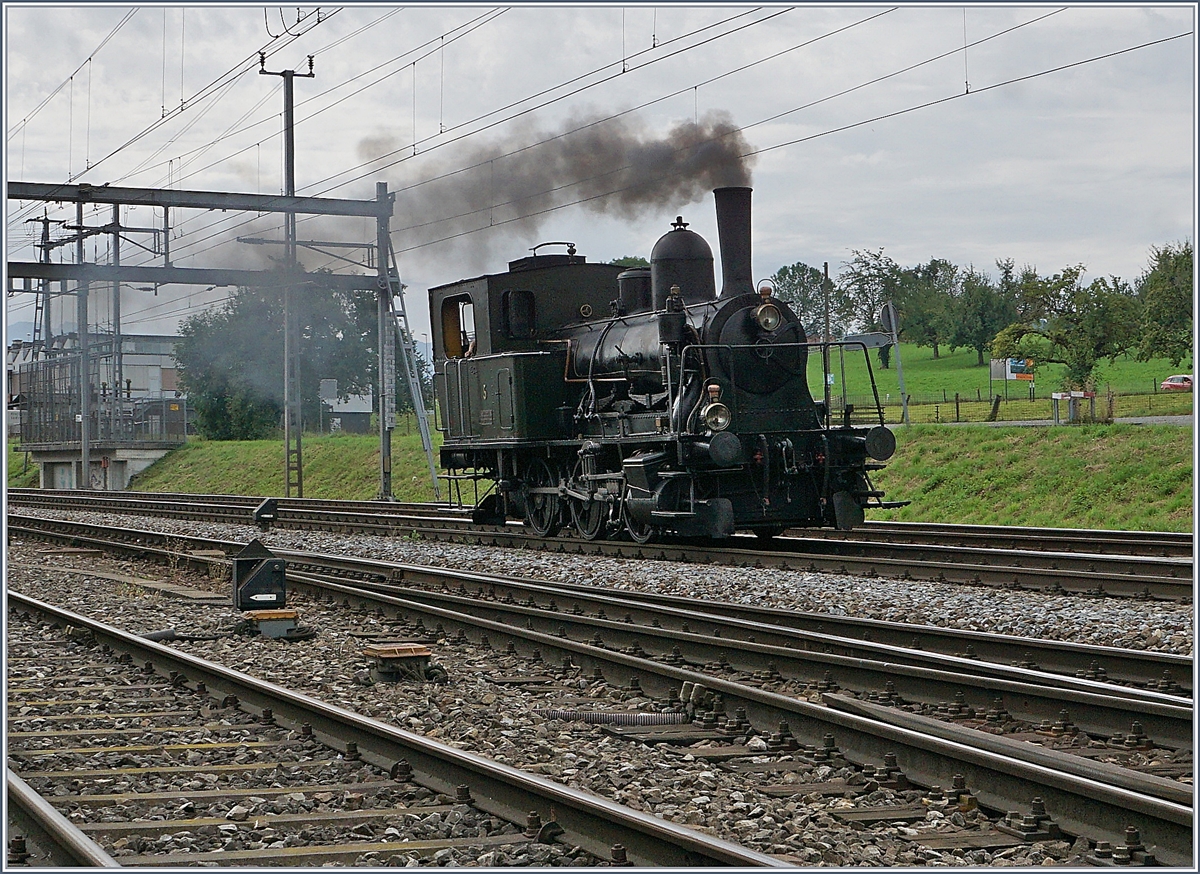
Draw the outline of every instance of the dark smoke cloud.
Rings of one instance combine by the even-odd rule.
[[[680,206],[702,200],[716,187],[750,184],[750,160],[740,157],[751,148],[726,113],[709,112],[697,121],[680,122],[665,134],[649,132],[638,118],[628,117],[589,125],[594,119],[569,117],[558,131],[527,124],[498,139],[463,148],[451,147],[410,164],[420,177],[392,177],[388,186],[398,192],[392,225],[398,250],[409,250],[422,260],[454,253],[475,268],[485,267],[490,243],[530,237],[557,213],[545,211],[574,202],[592,212],[630,220],[657,213],[673,215]],[[360,142],[360,153],[368,160],[386,146],[397,147],[384,134]]]

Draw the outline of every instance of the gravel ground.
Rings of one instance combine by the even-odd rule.
[[[252,526],[198,523],[149,517],[25,510],[30,515],[97,521],[137,528],[246,542],[257,536],[266,546],[335,554],[348,554],[392,561],[565,582],[596,585],[885,620],[1192,655],[1194,647],[1194,605],[1165,602],[1141,602],[1128,599],[1052,595],[961,584],[862,578],[772,569],[749,570],[663,561],[618,559],[369,536],[349,536],[323,532],[303,532],[281,529],[264,533]]]
[[[448,743],[787,859],[802,866],[1079,865],[1087,843],[1050,842],[998,850],[931,850],[909,839],[961,828],[992,830],[986,815],[923,799],[923,792],[878,788],[856,798],[815,795],[776,799],[758,790],[768,784],[863,779],[857,770],[833,763],[785,772],[738,774],[680,750],[635,744],[607,736],[594,726],[533,716],[533,708],[656,709],[661,705],[571,674],[571,690],[539,691],[495,684],[485,674],[545,673],[547,667],[450,639],[438,641],[434,652],[451,677],[449,684],[370,685],[360,634],[396,631],[370,614],[339,615],[335,608],[297,597],[290,602],[319,633],[313,640],[289,644],[239,636],[172,645]],[[786,571],[747,571],[663,562],[586,558],[405,540],[280,531],[263,535],[250,526],[211,525],[113,517],[127,525],[243,541],[258,536],[266,545],[527,576],[749,601],[850,614],[1188,653],[1192,650],[1191,607],[1109,599],[1072,599],[973,587],[851,579]],[[37,555],[43,544],[12,546],[9,585],[140,633],[172,626],[188,632],[228,630],[241,618],[228,607],[191,605],[116,582],[53,571],[64,564],[154,578],[167,576],[163,567],[130,562]],[[925,803],[929,809],[923,821],[865,827],[836,820],[833,812],[847,807]],[[171,580],[224,591],[227,584],[174,573]],[[756,757],[755,761],[780,761],[776,755]]]
[[[9,623],[8,653],[28,659],[44,656],[50,664],[63,665],[63,654],[72,653],[87,663],[112,662],[103,672],[103,682],[113,685],[154,683],[157,702],[140,708],[174,712],[170,724],[189,727],[189,731],[158,734],[120,719],[111,727],[143,729],[136,739],[93,737],[82,752],[63,749],[61,738],[11,739],[8,763],[18,771],[68,770],[86,772],[70,781],[29,775],[31,787],[57,800],[74,824],[145,821],[142,833],[101,837],[100,842],[115,859],[135,855],[187,854],[401,841],[459,840],[468,844],[440,849],[423,859],[417,851],[395,854],[366,850],[355,863],[360,866],[432,864],[454,866],[498,864],[568,866],[595,864],[598,860],[576,847],[514,843],[502,849],[470,844],[470,838],[520,834],[521,828],[413,783],[392,782],[384,771],[325,748],[314,738],[277,726],[265,726],[247,712],[216,708],[216,702],[184,689],[173,688],[161,677],[148,678],[139,667],[116,664],[115,657],[92,650],[63,648],[63,631],[24,621]],[[98,706],[87,700],[93,687],[59,683],[53,671],[24,662],[9,668],[10,686],[34,686],[33,698],[54,697],[57,713],[77,718],[50,722],[28,714],[46,715],[47,708],[15,705],[22,730],[90,730],[97,715],[111,708],[130,709],[113,691],[101,692]],[[238,746],[180,755],[154,748],[154,744],[214,743],[274,741],[279,744],[264,747]],[[320,816],[333,811],[375,809],[392,815],[354,825],[325,825]],[[73,794],[131,794],[130,799],[103,805],[72,805]],[[127,588],[77,600],[79,609],[98,601],[103,613],[130,593]],[[88,769],[145,768],[147,773],[88,779]],[[174,829],[162,827],[166,819],[209,819],[218,821]],[[50,588],[42,593],[52,597],[66,591],[66,575],[52,573]],[[187,611],[156,611],[155,598],[137,598],[134,603],[138,614]],[[265,817],[315,814],[317,821],[266,823]],[[217,774],[221,766],[260,764],[262,768]],[[159,767],[202,766],[214,771],[157,771]],[[178,799],[150,798],[147,793],[183,793]],[[121,748],[132,741],[145,750]],[[282,795],[278,787],[295,787]],[[220,617],[204,617],[204,625]]]

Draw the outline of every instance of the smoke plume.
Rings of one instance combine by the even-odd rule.
[[[673,215],[680,206],[702,200],[715,187],[750,184],[750,161],[741,156],[751,148],[726,113],[710,112],[697,121],[682,122],[663,135],[656,135],[634,116],[596,123],[584,117],[568,118],[557,132],[529,124],[516,129],[504,137],[462,148],[448,147],[411,164],[420,177],[393,176],[388,186],[398,194],[392,224],[398,252],[406,250],[419,257],[444,257],[450,251],[477,269],[486,265],[489,244],[517,237],[530,237],[555,214],[552,208],[570,203],[595,213],[633,220],[654,212]],[[360,143],[360,153],[368,160],[392,144],[377,136]]]

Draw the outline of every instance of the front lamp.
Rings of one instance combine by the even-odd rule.
[[[760,328],[765,332],[769,333],[778,329],[783,320],[781,311],[775,304],[767,302],[758,306],[755,312],[755,318]]]
[[[718,402],[707,404],[700,415],[706,427],[713,432],[718,432],[727,429],[731,423],[731,414],[729,409],[725,404]]]

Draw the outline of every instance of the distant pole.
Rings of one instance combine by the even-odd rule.
[[[898,320],[894,305],[890,301],[886,304],[885,309],[889,318],[887,327],[891,334],[896,357],[897,371],[902,407],[902,420],[905,425],[910,425],[908,398],[905,388],[898,337]]]
[[[114,389],[111,414],[111,433],[113,441],[121,438],[119,431],[122,421],[121,387],[123,383],[123,360],[121,318],[121,283],[119,279],[114,279],[112,285],[113,353],[113,383]],[[114,267],[120,267],[120,204],[114,204],[112,214],[112,255],[111,262]]]
[[[831,387],[829,379],[830,368],[829,344],[831,336],[830,304],[831,288],[831,281],[829,275],[828,262],[824,262],[823,267],[824,278],[823,285],[824,307],[824,333],[822,351],[825,415],[825,427],[829,427],[831,412]]]
[[[77,487],[90,490],[90,389],[88,321],[88,303],[89,283],[85,280],[78,283],[76,287],[77,311],[77,331],[79,339],[80,356],[81,476],[82,483],[77,483]],[[78,234],[76,241],[76,264],[84,264],[83,202],[77,202],[76,207]]]
[[[285,496],[291,497],[294,486],[296,498],[303,496],[302,428],[298,315],[294,298],[295,288],[289,277],[283,290],[284,314],[284,388]],[[265,52],[260,52],[260,75],[281,76],[284,83],[285,196],[295,197],[294,88],[294,77],[314,78],[312,55],[308,56],[309,71],[303,75],[289,69],[275,72],[265,70]],[[285,271],[290,275],[297,270],[296,224],[295,212],[285,212]]]
[[[376,182],[376,199],[379,205],[377,221],[376,263],[378,274],[377,308],[378,336],[378,412],[380,447],[380,500],[390,500],[392,496],[391,434],[395,425],[394,390],[394,344],[390,305],[391,287],[388,272],[389,261],[390,217],[394,195],[389,195],[387,182]]]

